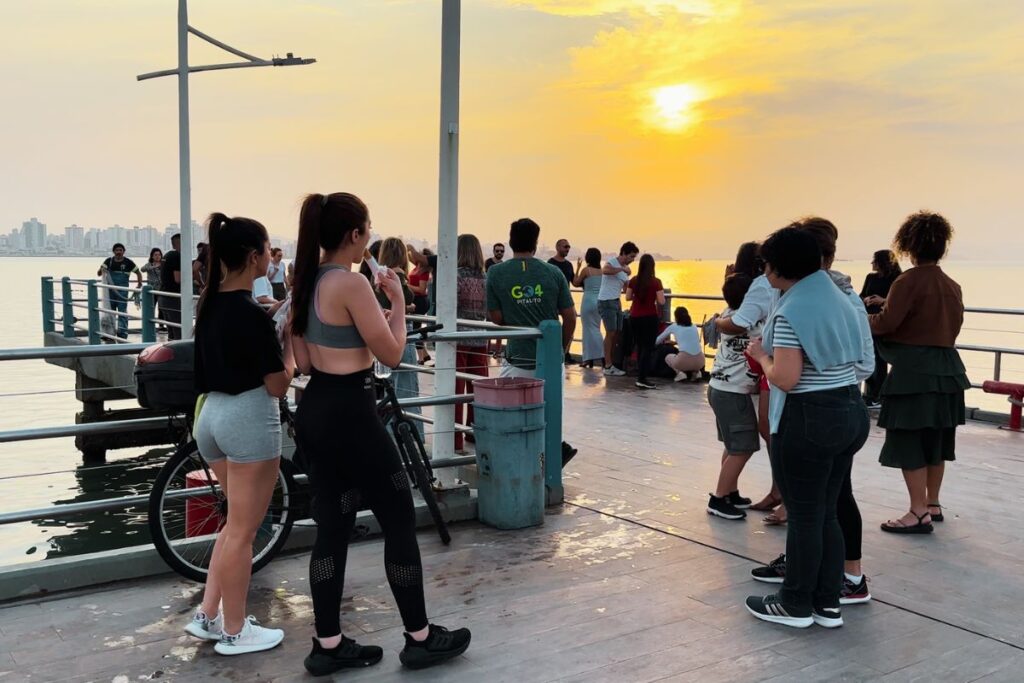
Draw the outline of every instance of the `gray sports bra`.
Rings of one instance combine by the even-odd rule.
[[[334,264],[322,264],[319,269],[314,286],[314,293],[309,305],[308,321],[305,336],[305,341],[329,348],[346,349],[365,348],[366,344],[355,325],[334,325],[325,323],[319,318],[316,307],[319,283],[324,275],[328,272],[335,269],[348,270],[341,266]]]

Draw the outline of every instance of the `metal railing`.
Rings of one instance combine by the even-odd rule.
[[[972,344],[957,344],[955,348],[959,351],[992,354],[993,360],[991,380],[1001,381],[1003,368],[1003,357],[1007,355],[1012,356],[1024,356],[1024,348],[1012,348]],[[671,300],[676,299],[683,301],[703,301],[725,303],[722,295],[683,294],[673,294],[670,289],[666,289],[666,304],[662,309],[662,318],[668,323],[671,309]],[[965,314],[1007,316],[1024,316],[1024,309],[980,307],[965,306]],[[982,389],[982,383],[972,382],[971,387],[975,389]],[[570,291],[575,294],[580,294],[584,291],[578,288],[574,288]],[[705,353],[707,358],[714,358],[714,353]],[[577,344],[581,343],[582,339],[577,338],[572,341]]]
[[[181,329],[181,324],[160,317],[156,311],[160,299],[181,299],[181,293],[160,291],[147,284],[137,287],[107,284],[95,279],[82,279],[63,277],[59,279],[60,293],[58,298],[55,287],[57,281],[53,277],[45,276],[41,278],[42,323],[44,332],[61,332],[65,338],[87,337],[90,344],[99,344],[105,341],[116,344],[129,343],[126,337],[120,337],[117,333],[119,321],[125,320],[125,334],[140,335],[143,342],[151,343],[156,341],[158,327]],[[118,292],[118,303],[124,302],[126,310],[100,305],[105,293]],[[136,301],[139,310],[138,314],[128,312],[127,301]],[[104,330],[104,319],[112,322],[113,333]],[[132,323],[139,323],[138,327],[128,327]]]
[[[545,450],[550,453],[560,453],[562,434],[562,364],[561,325],[554,321],[546,321],[538,328],[505,327],[471,321],[459,321],[459,325],[472,330],[437,333],[424,337],[427,342],[451,342],[498,339],[533,339],[537,341],[536,376],[545,380]],[[0,431],[0,443],[86,435],[120,433],[169,425],[182,416],[159,417]],[[147,504],[149,495],[133,495],[0,513],[0,525],[43,519],[59,519],[90,512],[124,509]],[[62,347],[49,347],[0,350],[0,361],[79,358],[137,354],[148,347],[149,343],[121,343],[114,345],[93,344]],[[403,408],[473,403],[473,394],[455,394],[443,396],[425,396],[398,399]],[[557,501],[562,499],[562,474],[560,457],[546,458],[545,476],[547,485]],[[43,278],[44,330],[55,333],[57,323],[64,324],[66,335],[67,322],[45,315],[46,307],[59,303],[66,307],[72,303],[71,296],[55,303],[51,291],[47,292],[47,280],[52,287],[52,278]],[[431,460],[433,468],[455,467],[475,463],[475,455]],[[433,373],[433,369],[403,364],[404,370]],[[410,418],[432,424],[430,417],[410,413]],[[464,379],[480,379],[481,376],[456,373]],[[99,284],[92,281],[85,281],[92,284],[90,298]],[[458,425],[457,431],[472,431],[468,426]],[[74,284],[64,277],[62,287]],[[418,317],[426,322],[433,322],[434,318]]]

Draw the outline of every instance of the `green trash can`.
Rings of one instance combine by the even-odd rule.
[[[544,465],[545,429],[543,394],[543,380],[523,378],[493,378],[474,381],[474,426],[478,479],[478,517],[481,522],[500,529],[518,529],[541,525],[544,521],[545,491]]]

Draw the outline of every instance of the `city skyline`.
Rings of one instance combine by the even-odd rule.
[[[758,239],[802,214],[826,215],[840,227],[840,256],[862,258],[887,245],[904,216],[922,207],[944,212],[957,230],[951,258],[983,258],[1024,248],[1024,198],[1016,188],[1024,157],[1024,79],[1020,79],[1024,2],[999,0],[977,5],[956,0],[892,3],[885,0],[463,0],[460,231],[476,233],[484,243],[505,239],[510,221],[525,215],[541,223],[543,239],[609,249],[630,238],[644,249],[689,258],[729,257],[741,241]],[[224,0],[191,7],[191,23],[231,43],[261,54],[289,50],[319,60],[308,68],[200,74],[191,80],[193,210],[198,217],[215,211],[255,217],[275,235],[295,239],[299,203],[307,192],[347,190],[367,200],[377,231],[434,240],[437,220],[437,146],[440,7],[434,0],[309,0],[296,4]],[[16,226],[28,216],[45,212],[53,225],[108,225],[123,216],[143,226],[176,214],[178,189],[174,79],[139,85],[134,74],[175,62],[174,6],[154,0],[109,0],[93,40],[105,50],[78,50],[81,25],[91,24],[93,9],[67,0],[0,4],[0,22],[12,30],[0,72],[10,100],[0,127],[0,226]],[[192,41],[196,64],[217,54]]]

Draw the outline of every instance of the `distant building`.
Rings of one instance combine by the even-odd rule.
[[[23,249],[33,252],[40,252],[45,251],[47,243],[47,229],[46,225],[38,221],[37,217],[32,217],[29,221],[23,222],[21,234],[24,241]]]
[[[74,224],[65,228],[65,242],[64,246],[66,251],[72,253],[80,253],[85,251],[85,229]]]

